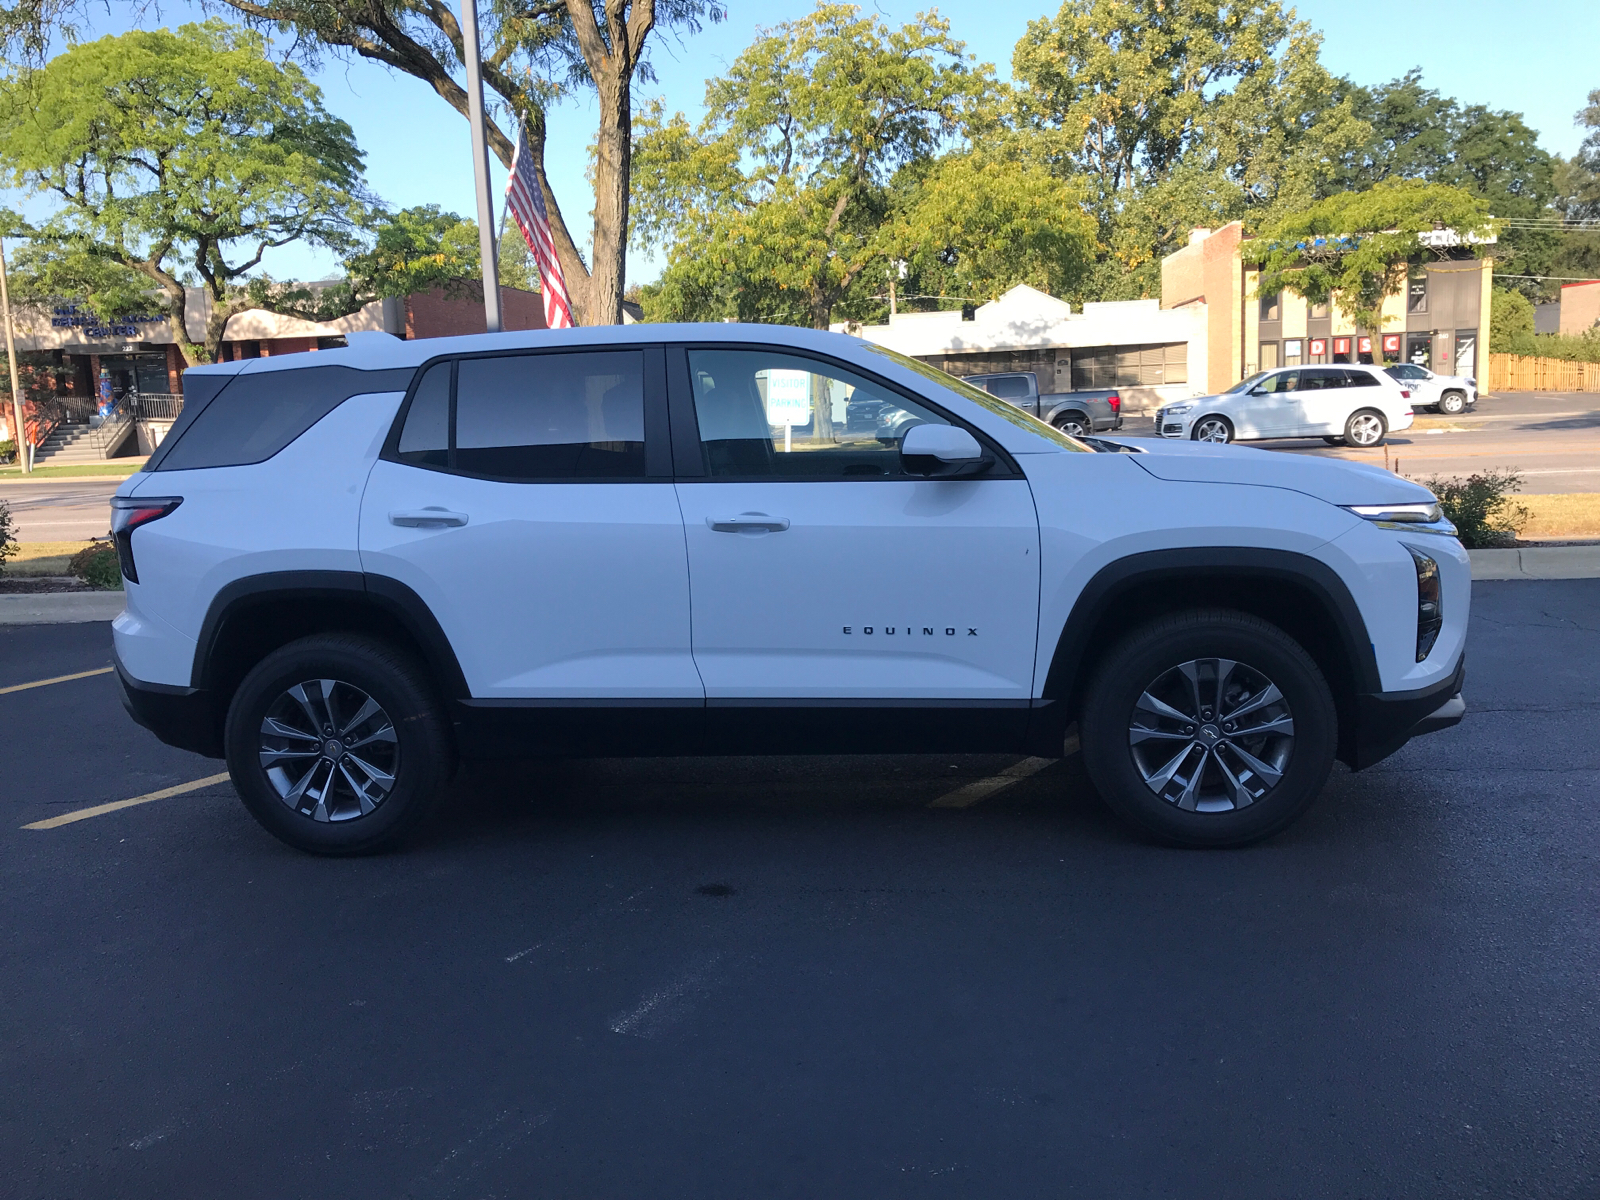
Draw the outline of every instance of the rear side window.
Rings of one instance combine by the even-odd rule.
[[[994,396],[1005,399],[1023,399],[1029,396],[1029,381],[1022,375],[994,376],[985,385],[987,391]]]
[[[1353,369],[1346,371],[1346,386],[1359,387],[1375,387],[1380,386],[1379,380],[1371,372]]]
[[[1337,368],[1310,368],[1302,371],[1299,390],[1324,390],[1342,388],[1346,386],[1349,373]]]
[[[644,480],[646,473],[644,422],[644,352],[635,350],[491,356],[439,363],[429,368],[416,388],[396,445],[396,456],[402,461],[488,478],[516,482],[575,480]]]
[[[160,460],[156,470],[180,470],[256,464],[270,459],[351,396],[373,392],[405,390],[413,375],[413,370],[365,371],[344,367],[311,368],[236,375],[196,416]]]

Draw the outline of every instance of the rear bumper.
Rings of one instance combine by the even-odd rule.
[[[1353,769],[1359,770],[1383,760],[1404,746],[1411,738],[1454,726],[1460,722],[1467,709],[1462,694],[1465,672],[1464,655],[1452,673],[1440,683],[1414,692],[1373,693],[1357,695],[1353,736],[1342,740],[1340,757]]]
[[[132,679],[118,658],[114,658],[119,691],[124,707],[135,722],[152,732],[164,743],[211,758],[224,758],[221,723],[208,693],[200,689],[146,683]]]

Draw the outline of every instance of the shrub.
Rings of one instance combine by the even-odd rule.
[[[122,586],[121,575],[117,552],[110,543],[97,543],[76,553],[68,563],[68,572],[94,587],[105,590],[120,590]]]
[[[0,440],[0,463],[8,463],[14,460],[17,452],[17,447],[15,439],[8,439],[4,440]]]
[[[4,572],[6,561],[18,552],[18,545],[15,539],[9,506],[6,502],[0,499],[0,573]]]
[[[1529,518],[1528,509],[1512,503],[1511,494],[1521,488],[1522,477],[1514,471],[1490,471],[1469,475],[1465,480],[1458,477],[1446,479],[1436,477],[1425,482],[1439,500],[1445,515],[1456,526],[1462,543],[1469,548],[1488,548],[1514,545],[1518,531]]]

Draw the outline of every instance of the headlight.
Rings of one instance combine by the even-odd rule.
[[[1419,663],[1425,660],[1433,647],[1442,627],[1442,591],[1437,562],[1426,554],[1406,545],[1414,561],[1417,576],[1418,594],[1416,651],[1415,658]]]
[[[1191,403],[1172,405],[1164,410],[1167,416],[1179,416],[1192,410],[1196,406]]]
[[[1375,522],[1395,523],[1438,524],[1443,518],[1442,509],[1437,501],[1389,505],[1360,505],[1344,506],[1353,514]]]

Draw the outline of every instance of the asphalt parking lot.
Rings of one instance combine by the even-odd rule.
[[[1237,852],[1181,852],[1144,845],[1105,815],[1070,759],[986,792],[1009,758],[579,761],[462,776],[448,814],[408,851],[359,861],[317,860],[288,851],[256,827],[223,783],[43,830],[23,826],[213,775],[219,765],[161,746],[124,718],[106,674],[7,693],[17,684],[104,667],[107,626],[0,627],[0,864],[0,1153],[6,1197],[883,1197],[887,1196],[1594,1197],[1600,1188],[1600,580],[1476,584],[1466,721],[1357,776],[1341,769],[1309,817],[1271,843]],[[976,803],[931,807],[955,791]]]

